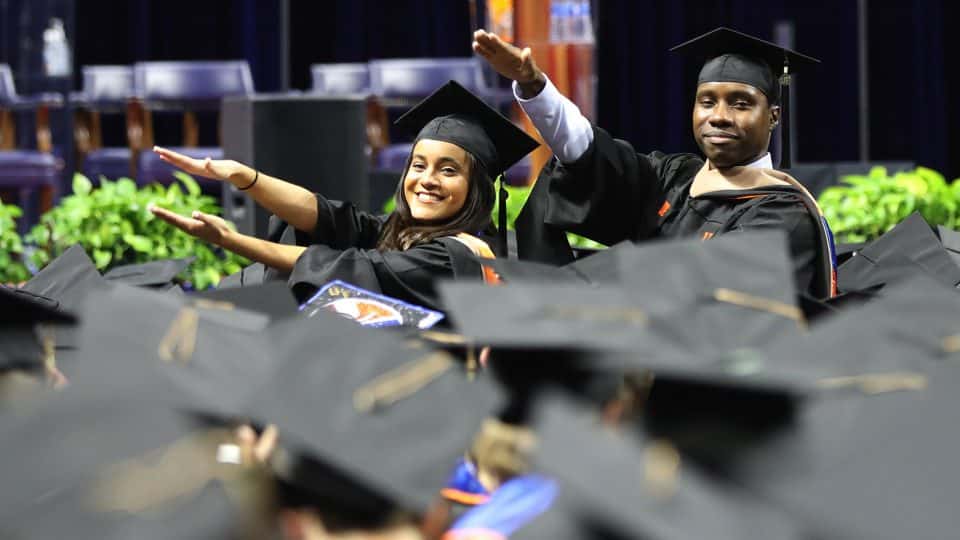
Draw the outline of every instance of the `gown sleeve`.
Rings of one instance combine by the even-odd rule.
[[[472,277],[482,281],[482,267],[475,260],[467,247],[452,239],[441,239],[419,245],[406,250],[389,250],[383,251],[353,247],[345,249],[337,249],[325,244],[310,245],[297,261],[291,274],[289,283],[299,302],[304,302],[319,288],[330,281],[339,279],[371,291],[380,293],[428,308],[442,310],[436,288],[436,280]]]
[[[367,249],[375,247],[384,221],[384,217],[358,210],[353,203],[329,200],[320,194],[316,194],[317,204],[317,223],[315,228],[312,232],[296,231],[296,244],[304,246],[315,244],[323,244],[336,249],[346,249],[352,247]]]
[[[693,177],[702,164],[700,159],[690,154],[638,154],[628,142],[615,139],[601,128],[594,127],[594,137],[586,152],[576,162],[556,165],[551,171],[549,189],[543,191],[548,200],[545,223],[557,228],[584,236],[605,244],[611,245],[626,239],[641,240],[655,235],[659,222],[659,210],[666,199],[667,193]]]

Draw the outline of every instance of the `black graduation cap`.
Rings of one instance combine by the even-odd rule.
[[[884,392],[879,381],[874,390],[855,397],[809,400],[791,427],[750,448],[740,459],[728,460],[721,474],[733,483],[755,493],[803,520],[805,537],[830,538],[868,538],[883,539],[912,538],[933,539],[951,537],[958,526],[955,493],[960,477],[956,464],[957,432],[950,428],[958,403],[957,386],[960,382],[960,371],[948,362],[930,362],[915,368],[914,384]]]
[[[71,324],[76,322],[76,317],[71,313],[60,309],[59,302],[41,295],[35,294],[27,290],[4,286],[0,286],[0,324],[7,325],[25,325],[32,326],[37,323]]]
[[[549,526],[551,512],[570,511],[579,528],[592,532],[587,538],[649,538],[653,539],[718,538],[799,538],[797,524],[789,515],[738,489],[713,482],[668,441],[647,439],[633,432],[601,427],[597,413],[551,395],[538,404],[535,425],[538,441],[535,463],[540,470],[558,480],[560,487],[559,507],[547,511],[544,522]],[[518,537],[549,537],[535,535],[540,526],[539,517],[520,530]]]
[[[858,291],[878,285],[897,281],[924,271],[948,286],[954,287],[960,283],[960,267],[951,257],[933,230],[920,214],[915,212],[882,236],[869,243],[838,268],[838,286],[841,291]]]
[[[297,314],[299,306],[290,288],[284,281],[272,281],[257,285],[210,289],[196,293],[190,296],[217,302],[226,302],[238,308],[262,313],[276,319]]]
[[[538,147],[539,143],[505,117],[455,81],[451,80],[404,114],[395,123],[407,131],[418,133],[415,142],[424,139],[437,140],[452,143],[473,154],[481,163],[491,178],[495,178],[523,157]]]
[[[59,308],[69,311],[79,312],[83,300],[90,291],[103,286],[105,281],[96,268],[93,262],[79,244],[75,244],[49,263],[27,282],[22,287],[25,291],[46,297],[57,302]]]
[[[0,370],[23,368],[31,370],[41,367],[49,351],[45,350],[41,333],[38,328],[38,324],[72,324],[76,322],[75,316],[57,308],[59,303],[48,298],[31,293],[22,289],[0,286]]]
[[[678,51],[704,61],[703,66],[698,77],[698,85],[707,82],[736,82],[751,85],[764,93],[771,104],[780,104],[782,108],[781,118],[782,148],[780,167],[786,169],[792,166],[790,150],[789,87],[792,75],[815,65],[821,61],[770,42],[724,27],[720,27],[674,47],[670,51]]]
[[[672,360],[689,362],[701,353],[769,342],[781,333],[796,333],[804,324],[802,313],[796,304],[792,273],[783,233],[778,231],[725,235],[706,242],[687,240],[652,242],[637,246],[625,245],[615,251],[621,283],[597,285],[571,282],[514,283],[496,287],[467,283],[441,283],[439,289],[456,329],[479,344],[520,349],[632,350],[637,358],[654,359],[686,354],[686,361],[678,356]]]
[[[423,139],[437,140],[454,144],[471,153],[483,166],[490,178],[494,179],[523,157],[538,147],[539,143],[505,117],[455,81],[451,80],[404,114],[395,123],[409,132],[418,132],[414,144]],[[504,208],[507,195],[502,183],[499,192],[501,249],[506,256],[506,214]]]
[[[189,258],[159,260],[136,264],[116,266],[103,275],[104,279],[113,282],[119,282],[135,286],[165,288],[170,287],[174,278],[188,267],[194,261],[196,257],[187,257]]]
[[[22,287],[24,291],[47,298],[56,303],[56,307],[65,311],[79,313],[86,298],[91,292],[103,289],[109,285],[97,270],[95,265],[80,245],[76,244],[70,247],[41,270]],[[75,347],[77,343],[77,328],[56,328],[56,348]]]
[[[458,363],[442,351],[407,346],[402,334],[362,327],[331,314],[319,313],[313,318],[288,318],[271,329],[277,352],[284,360],[267,383],[256,392],[248,407],[254,421],[276,424],[285,451],[278,454],[274,465],[287,489],[295,494],[343,517],[362,516],[374,521],[393,509],[419,515],[435,501],[456,459],[463,455],[482,421],[500,401],[499,391],[483,378],[468,380]]]
[[[480,263],[493,268],[505,282],[576,282],[596,284],[618,283],[620,279],[619,257],[621,251],[633,249],[634,244],[628,240],[560,266],[520,259],[499,259],[493,260],[476,258]]]
[[[954,263],[960,266],[960,232],[948,228],[940,225],[937,230],[937,234],[940,239],[943,246]]]
[[[843,400],[892,391],[911,391],[926,385],[924,368],[952,359],[960,348],[954,314],[960,310],[960,295],[924,275],[919,276],[897,285],[870,303],[832,316],[812,328],[809,334],[786,336],[764,346],[736,351],[744,371],[743,382],[754,380],[784,383],[802,398],[780,402],[783,414],[765,415],[764,409],[776,412],[768,406],[751,408],[748,400],[762,397],[755,393],[749,396],[740,391],[733,399],[706,401],[702,392],[691,393],[691,385],[663,384],[663,376],[656,380],[649,395],[645,428],[657,435],[671,438],[688,453],[715,466],[732,456],[749,456],[756,443],[780,437],[794,428],[806,403],[823,399]],[[703,364],[721,366],[730,361],[716,353]],[[703,369],[700,380],[708,380],[717,371]],[[771,405],[777,400],[766,399]]]
[[[270,320],[266,315],[237,308],[231,303],[171,295],[145,288],[117,285],[99,294],[96,302],[88,302],[82,314],[85,323],[82,328],[73,384],[97,390],[107,395],[178,406],[183,409],[228,417],[242,417],[247,396],[267,377],[277,360],[271,352],[273,346],[265,331]]]
[[[233,429],[147,401],[98,394],[95,390],[71,386],[22,417],[6,416],[0,424],[0,442],[18,457],[0,464],[6,482],[0,488],[0,536],[16,538],[52,538],[66,536],[88,538],[228,538],[246,524],[239,482],[259,481],[230,459],[222,459],[220,450],[235,450],[237,443]]]

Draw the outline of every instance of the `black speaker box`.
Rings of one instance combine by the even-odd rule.
[[[274,95],[265,94],[252,97],[225,99],[222,106],[221,123],[223,147],[225,158],[239,161],[270,175],[297,184],[331,199],[349,201],[364,209],[370,208],[370,192],[366,146],[366,103],[364,98],[333,98],[305,95]],[[241,233],[267,237],[269,212],[259,206],[243,192],[227,184],[223,192],[224,217],[234,222]]]

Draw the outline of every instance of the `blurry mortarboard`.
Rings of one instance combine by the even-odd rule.
[[[897,391],[866,393],[856,397],[809,400],[791,427],[753,447],[739,459],[730,461],[722,474],[735,484],[751,491],[802,519],[807,537],[892,539],[913,538],[930,540],[951,537],[960,525],[960,517],[956,510],[955,488],[960,482],[960,470],[955,466],[958,444],[956,430],[950,428],[960,401],[956,389],[960,383],[960,371],[948,363],[929,363],[920,368],[923,377],[914,385]]]
[[[59,303],[44,296],[38,295],[26,290],[0,286],[0,324],[6,325],[24,325],[31,326],[37,323],[71,324],[76,322],[76,317],[72,314],[59,308]]]
[[[188,267],[194,261],[196,257],[159,260],[145,263],[125,265],[112,268],[103,276],[107,281],[123,283],[134,286],[168,288],[172,283],[174,278]]]
[[[247,392],[253,391],[269,373],[275,363],[269,339],[263,332],[269,321],[266,315],[235,308],[230,304],[175,296],[143,288],[117,285],[99,295],[97,302],[88,302],[84,311],[80,353],[76,359],[75,385],[93,388],[105,395],[177,405],[184,409],[228,417],[242,414]]]
[[[117,511],[103,511],[89,507],[90,489],[86,485],[59,492],[0,526],[0,536],[21,540],[41,540],[72,537],[105,540],[167,540],[173,538],[188,540],[240,540],[251,537],[248,531],[244,532],[246,517],[240,507],[232,500],[221,482],[215,480],[198,492],[186,494],[160,507],[139,512]]]
[[[232,274],[228,275],[221,279],[217,286],[219,290],[225,289],[259,285],[265,282],[265,277],[266,267],[261,263],[253,263]]]
[[[572,511],[582,524],[594,529],[602,528],[614,538],[646,538],[658,540],[697,538],[737,539],[748,538],[798,538],[795,522],[786,514],[735,488],[714,483],[680,454],[669,442],[662,440],[646,440],[631,432],[617,432],[601,427],[597,413],[551,395],[539,404],[535,425],[538,441],[535,463],[539,469],[559,481],[561,492],[560,511]],[[530,534],[537,530],[537,519],[520,531]],[[589,441],[589,450],[584,452],[583,441]]]
[[[642,245],[618,247],[611,255],[617,255],[621,283],[594,286],[583,283],[516,283],[495,287],[469,283],[442,283],[439,287],[445,306],[458,331],[480,344],[517,349],[628,349],[663,356],[675,351],[692,353],[757,344],[773,340],[779,334],[796,332],[804,320],[795,300],[792,272],[783,233],[776,231],[727,235],[705,242],[690,240],[646,243]]]
[[[507,282],[578,282],[599,284],[620,282],[619,256],[621,251],[634,248],[634,243],[626,241],[614,246],[601,250],[562,266],[558,266],[521,259],[477,259],[480,263],[494,268],[503,280]]]
[[[73,387],[45,402],[33,415],[18,419],[4,418],[0,435],[4,447],[21,452],[16,459],[0,465],[7,482],[0,491],[3,503],[0,536],[18,538],[54,538],[68,536],[83,538],[196,538],[237,538],[237,529],[251,524],[241,510],[252,503],[246,483],[260,481],[231,459],[221,461],[220,450],[236,449],[234,430],[153,403],[102,396]]]
[[[841,291],[855,291],[904,278],[916,273],[916,267],[904,261],[897,261],[897,257],[908,259],[948,286],[954,287],[960,283],[960,267],[951,258],[941,241],[919,213],[914,213],[889,231],[861,249],[852,257],[838,268],[838,286]]]
[[[645,427],[658,435],[671,438],[687,452],[714,463],[742,452],[748,457],[755,442],[781,437],[793,430],[806,403],[827,399],[840,401],[896,391],[913,391],[926,385],[924,371],[928,366],[942,364],[960,352],[960,337],[953,322],[960,311],[960,295],[929,278],[921,275],[893,287],[883,296],[865,305],[834,315],[812,328],[809,334],[786,336],[762,347],[743,349],[732,355],[716,355],[703,361],[705,366],[715,366],[712,370],[702,369],[701,380],[725,366],[740,374],[740,383],[780,381],[804,398],[790,401],[766,399],[768,406],[750,408],[750,400],[756,401],[760,394],[748,395],[741,391],[724,399],[709,399],[689,384],[678,385],[659,377],[655,379],[647,401]]]
[[[0,286],[0,371],[10,368],[26,368],[31,369],[39,367],[46,356],[37,328],[37,324],[72,324],[76,322],[75,316],[57,308],[58,303],[47,298],[19,289]]]
[[[261,313],[267,315],[272,319],[280,318],[296,314],[299,306],[290,288],[284,281],[272,281],[259,285],[251,285],[240,287],[210,289],[197,293],[191,296],[213,301],[230,303],[238,308]]]
[[[495,178],[523,157],[538,147],[539,143],[505,117],[456,82],[451,80],[396,120],[397,125],[412,133],[418,133],[416,140],[429,139],[452,143],[471,153],[483,166],[491,178]]]
[[[46,297],[59,303],[58,308],[68,311],[78,312],[85,297],[92,289],[104,287],[105,282],[93,262],[80,245],[76,244],[70,247],[41,270],[22,287],[25,291]]]
[[[45,297],[55,302],[58,309],[79,314],[84,301],[89,294],[106,288],[108,284],[99,273],[95,265],[80,245],[76,244],[70,247],[30,279],[22,288],[25,291]],[[56,347],[76,347],[79,328],[56,328]]]
[[[450,356],[443,352],[408,348],[401,334],[361,327],[331,314],[319,313],[312,319],[291,318],[270,329],[284,362],[273,373],[273,378],[257,392],[249,407],[253,419],[276,424],[287,452],[278,453],[277,470],[283,480],[322,501],[338,500],[344,511],[360,513],[382,511],[385,501],[410,512],[422,513],[438,496],[447,479],[452,463],[465,452],[475,432],[500,400],[499,392],[483,377],[470,382]]]
[[[783,140],[780,168],[791,168],[790,146],[789,101],[790,76],[820,63],[817,59],[804,55],[770,42],[725,27],[721,27],[669,49],[688,55],[704,62],[698,78],[698,85],[707,82],[736,82],[750,85],[764,93],[772,105],[780,104],[783,108],[781,117]]]
[[[937,233],[943,246],[954,263],[960,266],[960,232],[948,228],[941,225],[937,228]]]
[[[0,488],[0,524],[24,508],[39,503],[56,488],[71,487],[88,478],[99,468],[163,448],[202,427],[198,421],[166,407],[158,407],[153,403],[97,395],[93,392],[73,385],[41,403],[31,414],[22,416],[5,416],[0,423],[0,445],[16,453],[17,459],[0,462],[0,471],[7,480]]]

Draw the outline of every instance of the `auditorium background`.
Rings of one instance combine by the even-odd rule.
[[[846,175],[870,175],[876,180],[853,188],[869,202],[854,206],[844,192],[828,193],[823,208],[841,241],[862,242],[878,235],[917,209],[935,224],[953,226],[958,206],[949,182],[960,175],[960,136],[951,126],[960,122],[957,100],[960,74],[947,68],[960,60],[946,27],[960,8],[950,1],[882,2],[864,0],[799,2],[595,0],[591,2],[414,0],[330,2],[247,0],[180,1],[1,0],[0,9],[0,82],[3,130],[0,134],[0,187],[6,207],[4,260],[11,259],[6,281],[23,279],[72,242],[103,244],[93,227],[72,221],[73,235],[50,230],[66,224],[63,197],[97,197],[83,189],[74,195],[74,174],[83,172],[95,187],[101,178],[131,177],[142,192],[151,182],[176,183],[171,172],[142,150],[150,143],[224,149],[228,157],[248,160],[331,195],[378,209],[390,196],[406,147],[391,123],[416,96],[378,96],[371,81],[361,90],[374,99],[345,106],[302,105],[306,113],[289,115],[290,102],[324,93],[322,76],[311,73],[313,64],[363,64],[394,59],[426,60],[471,57],[470,32],[484,25],[512,32],[516,42],[533,46],[551,77],[596,123],[641,150],[697,151],[687,122],[697,66],[666,49],[718,25],[729,26],[802,51],[823,61],[817,68],[794,78],[792,144],[796,173],[817,196]],[[84,69],[93,66],[133,66],[144,62],[204,60],[244,62],[251,76],[229,92],[242,94],[224,101],[204,99],[202,104],[171,100],[151,111],[129,103],[138,96],[84,96]],[[206,200],[178,186],[179,208],[216,205],[243,230],[268,235],[268,217],[235,194],[200,181]],[[127,217],[137,236],[97,250],[96,262],[102,271],[121,263],[163,258],[155,249],[164,233],[139,226],[135,215]],[[309,159],[311,145],[289,130],[251,129],[283,114],[316,144],[337,149],[342,158],[335,163]],[[192,279],[207,287],[242,262],[204,254]],[[523,123],[519,110],[511,105],[505,82],[480,65],[480,83],[502,110]],[[528,185],[549,155],[544,149],[507,174],[512,185]],[[575,24],[579,13],[588,13],[590,29],[557,33],[557,24]],[[49,209],[58,208],[43,228],[34,228]],[[875,202],[897,201],[882,213]],[[519,210],[521,194],[512,201],[512,214]],[[201,249],[190,242],[182,252]],[[779,137],[775,137],[773,152],[779,154]],[[119,191],[132,194],[125,182]]]

